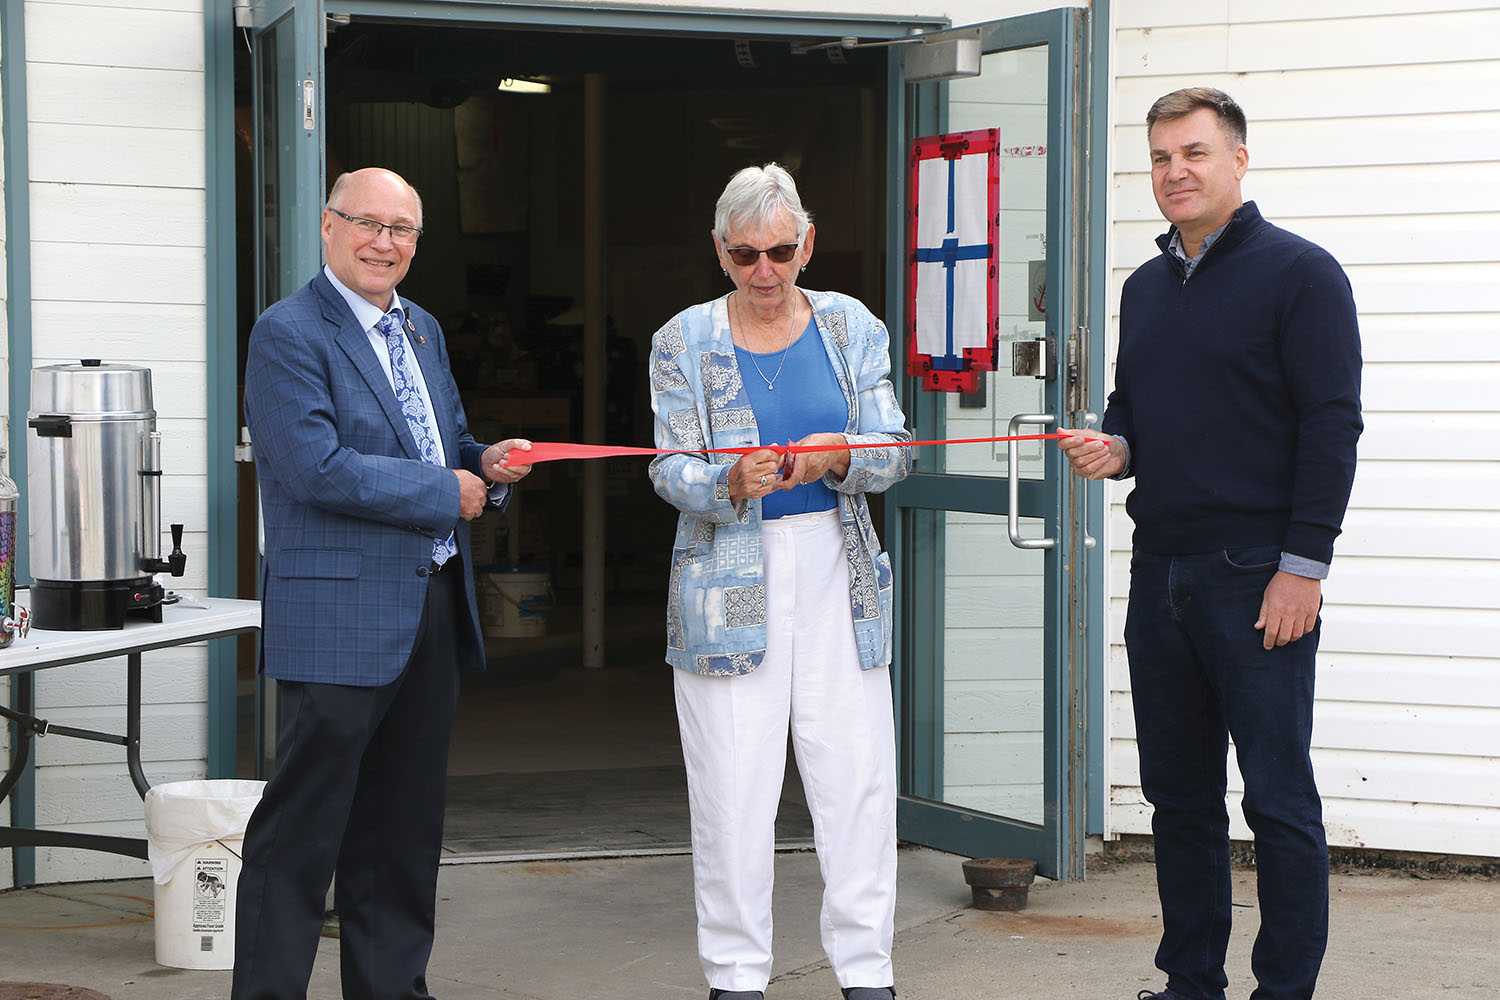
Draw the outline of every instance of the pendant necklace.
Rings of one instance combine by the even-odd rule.
[[[768,378],[761,369],[755,353],[747,348],[746,352],[750,357],[757,373],[766,384],[768,391],[773,391],[783,369],[789,348],[796,319],[796,310],[795,301],[792,302],[791,319],[787,333],[786,342],[780,353],[780,361],[774,375]],[[745,311],[741,307],[742,317]]]

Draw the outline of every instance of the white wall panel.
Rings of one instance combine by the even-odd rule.
[[[1117,4],[1110,352],[1118,336],[1119,289],[1133,268],[1158,251],[1152,239],[1166,228],[1152,199],[1142,118],[1158,95],[1187,85],[1220,86],[1238,99],[1249,116],[1250,171],[1244,189],[1268,218],[1324,246],[1345,264],[1360,312],[1366,425],[1357,480],[1325,595],[1313,744],[1331,844],[1487,855],[1500,855],[1500,579],[1500,295],[1500,3],[1433,0],[1240,0],[1192,5],[1123,0]],[[1107,824],[1112,833],[1150,833],[1150,808],[1141,798],[1123,635],[1131,525],[1122,507],[1129,483],[1112,485],[1109,530],[1110,801]],[[1236,838],[1251,835],[1238,810],[1239,779],[1231,762],[1231,810]]]
[[[1496,0],[1318,0],[1310,3],[1306,0],[1228,0],[1228,19],[1238,23],[1277,21],[1307,21],[1390,15],[1407,15],[1463,11],[1500,7]]]
[[[1296,168],[1472,162],[1490,162],[1500,158],[1500,111],[1433,114],[1434,115],[1254,122],[1248,126],[1254,143],[1250,147],[1252,168]],[[1117,163],[1133,172],[1150,172],[1145,124],[1130,123],[1116,125]]]
[[[202,12],[204,0],[28,0],[28,6],[51,4],[106,8],[129,8],[135,10],[153,10],[187,12]]]
[[[28,117],[31,122],[168,129],[202,132],[205,126],[205,97],[201,72],[63,64],[32,64],[29,69]]]
[[[204,32],[201,12],[97,7],[81,5],[28,2],[25,7],[27,57],[28,63],[56,63],[202,72]]]
[[[8,263],[5,244],[4,227],[0,225],[0,418],[0,428],[8,429],[9,409],[8,386],[9,382]],[[9,848],[0,851],[0,890],[11,887],[13,880],[13,861]],[[0,725],[0,760],[9,761],[10,744],[9,725]],[[0,205],[4,204],[6,189],[4,173],[4,142],[0,137]],[[9,678],[0,679],[0,695],[6,705],[12,704]],[[0,462],[0,472],[9,473],[10,464],[8,454]],[[0,823],[9,823],[8,807],[1,806]],[[4,440],[8,448],[8,435],[0,431],[0,440]]]
[[[1367,167],[1355,165],[1311,171],[1294,168],[1261,167],[1258,156],[1252,156],[1252,168],[1244,183],[1245,198],[1256,201],[1272,221],[1285,224],[1308,217],[1344,216],[1373,219],[1381,216],[1500,211],[1500,161]],[[1152,194],[1144,159],[1138,172],[1117,173],[1114,193],[1115,219],[1150,222],[1158,234],[1166,229]]]
[[[124,192],[112,185],[33,183],[31,209],[37,221],[32,228],[32,239],[37,242],[118,245],[142,245],[186,247],[204,247],[206,234],[204,190],[195,188],[139,188]]]
[[[206,359],[206,340],[202,334],[206,324],[206,310],[203,304],[188,304],[56,300],[34,302],[33,325],[53,353],[60,357],[97,356],[106,359],[144,364],[159,360],[202,361]]]
[[[32,242],[33,296],[38,299],[191,305],[204,303],[206,266],[203,248],[147,245],[115,246],[96,244]],[[46,353],[46,344],[36,344],[36,354]]]
[[[1142,124],[1152,103],[1164,93],[1190,86],[1214,86],[1232,93],[1251,121],[1249,136],[1258,142],[1261,123],[1277,120],[1326,119],[1412,113],[1418,114],[1495,110],[1500,107],[1500,72],[1490,60],[1448,63],[1330,69],[1278,69],[1247,73],[1187,73],[1180,75],[1121,78],[1116,92],[1118,121],[1129,124]],[[1316,33],[1319,27],[1303,24],[1303,30]]]
[[[83,0],[73,3],[27,2],[33,351],[37,365],[92,357],[151,366],[156,409],[164,439],[163,524],[184,523],[188,571],[182,578],[161,577],[164,587],[199,597],[207,583],[207,439],[204,32],[201,0]],[[90,831],[142,835],[141,805],[129,782],[120,748],[59,739],[39,745],[37,811],[40,822]],[[195,647],[144,655],[143,753],[152,780],[203,775],[206,762],[206,649]],[[39,674],[36,695],[54,722],[122,732],[124,660]],[[118,877],[142,873],[143,863],[83,850],[37,850],[39,881]]]
[[[107,126],[34,122],[29,126],[30,162],[33,180],[85,184],[203,188],[205,177],[205,142],[203,132],[180,129]],[[130,197],[130,190],[119,191],[121,199]]]

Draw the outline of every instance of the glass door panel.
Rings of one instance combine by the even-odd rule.
[[[946,804],[1042,826],[1045,812],[1043,683],[1045,579],[1044,552],[1011,546],[1004,517],[947,511],[935,513],[944,520],[945,559],[942,670],[937,679],[943,705],[943,754],[938,800]],[[1041,538],[1044,526],[1038,518],[1022,518],[1023,535]]]
[[[948,84],[948,132],[999,127],[1001,143],[1000,159],[999,370],[985,374],[983,390],[973,394],[945,394],[945,438],[995,437],[1005,435],[1012,414],[1044,412],[1044,384],[1040,379],[1011,373],[1012,343],[1045,338],[1045,282],[1047,259],[1047,114],[1048,45],[1037,45],[1028,48],[983,54],[979,77],[956,80]],[[1000,477],[1008,476],[1008,456],[1005,444],[973,445],[944,446],[941,472]],[[1043,442],[1023,442],[1020,446],[1020,476],[1034,480],[1043,478]]]
[[[904,839],[968,855],[1033,857],[1044,876],[1077,876],[1082,842],[1071,809],[1076,780],[1069,710],[1073,693],[1063,667],[1073,579],[1060,568],[1072,538],[1064,511],[1063,465],[1050,442],[1022,442],[1012,451],[1007,444],[958,444],[923,450],[913,474],[887,494],[887,523],[901,594],[896,668],[902,776],[898,826]],[[903,400],[918,437],[955,439],[1046,432],[1061,418],[1069,373],[1058,349],[1078,320],[1067,314],[1079,205],[1069,196],[1071,174],[1084,154],[1074,124],[1084,12],[1071,8],[1013,18],[978,26],[983,51],[978,77],[908,87],[907,149],[918,136],[999,128],[1000,164],[998,265],[1000,346],[997,368],[974,394],[928,393],[913,379],[903,379]],[[1012,346],[1026,343],[1034,357],[1012,366]],[[910,259],[903,226],[895,260]],[[892,329],[907,329],[903,315],[896,315]]]

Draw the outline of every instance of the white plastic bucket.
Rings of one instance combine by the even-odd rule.
[[[477,577],[480,614],[484,636],[495,638],[541,637],[546,635],[548,617],[553,605],[549,574],[542,572],[527,572],[481,567]]]
[[[260,781],[228,780],[196,780],[161,784],[149,789],[145,802],[149,857],[155,882],[155,952],[158,965],[197,970],[233,969],[237,883],[240,875],[243,837],[249,818],[260,799],[265,783]]]

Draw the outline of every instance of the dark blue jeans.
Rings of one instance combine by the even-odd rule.
[[[1129,607],[1125,626],[1143,793],[1154,808],[1153,827],[1163,932],[1155,963],[1168,977],[1168,989],[1185,1000],[1225,1000],[1224,964],[1231,923],[1229,820],[1225,803],[1228,740],[1233,739],[1244,784],[1243,811],[1255,839],[1261,925],[1251,959],[1257,985],[1251,1000],[1305,1000],[1312,997],[1327,940],[1328,852],[1310,756],[1316,650],[1321,626],[1296,642],[1266,652],[1255,625],[1265,589],[1276,571],[1281,549],[1273,545],[1186,556],[1132,555]]]

